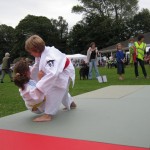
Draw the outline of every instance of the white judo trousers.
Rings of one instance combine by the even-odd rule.
[[[63,89],[56,87],[55,87],[51,88],[51,90],[50,95],[49,93],[46,97],[45,105],[45,109],[44,113],[47,114],[55,115],[58,111],[61,104],[62,103],[69,111],[70,109],[70,105],[73,101],[72,98],[68,92],[68,90]]]
[[[36,87],[46,96],[45,107],[44,113],[46,114],[55,115],[58,111],[61,104],[62,103],[69,111],[70,109],[70,104],[71,104],[73,100],[71,96],[68,91],[70,83],[70,81],[72,81],[74,85],[75,75],[75,71],[73,66],[71,62],[69,64],[65,69],[66,57],[66,55],[60,52],[60,51],[53,47],[45,47],[45,49],[41,56],[39,66],[39,71],[41,71],[42,70],[45,74],[43,78],[36,84]]]
[[[69,91],[70,80],[68,75],[67,75],[63,73],[64,74],[60,74],[62,75],[66,78],[68,78],[68,85],[67,83],[66,88],[62,88],[58,86],[60,85],[52,87],[51,87],[50,91],[51,90],[46,96],[45,107],[45,114],[48,114],[55,115],[59,109],[59,108],[61,104],[62,103],[69,111],[70,109],[70,105],[73,101],[73,99],[68,91]]]

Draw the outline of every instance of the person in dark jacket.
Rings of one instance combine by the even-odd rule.
[[[122,46],[121,43],[118,43],[117,46],[116,58],[117,64],[117,72],[119,75],[119,80],[123,80],[124,79],[123,74],[126,72],[124,70],[125,56],[122,50]]]
[[[2,69],[1,80],[0,78],[1,83],[5,83],[3,81],[6,73],[7,74],[8,74],[12,83],[13,80],[12,75],[12,73],[10,69],[10,54],[9,53],[5,53],[5,56],[2,61]]]

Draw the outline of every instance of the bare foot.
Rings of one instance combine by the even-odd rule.
[[[70,106],[70,109],[75,109],[77,106],[74,101],[73,101]],[[67,110],[66,106],[64,109],[63,107],[63,110]]]
[[[48,114],[45,114],[41,116],[34,119],[32,120],[35,122],[43,122],[50,121],[52,118],[52,116]]]

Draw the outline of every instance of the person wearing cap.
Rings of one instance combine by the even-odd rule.
[[[10,69],[10,54],[9,53],[5,53],[5,56],[2,61],[2,72],[0,82],[3,83],[5,83],[3,81],[6,74],[8,74],[10,78],[11,82],[13,82],[12,73]]]

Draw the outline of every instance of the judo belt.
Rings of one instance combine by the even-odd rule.
[[[32,106],[32,111],[34,111],[38,110],[38,107],[42,105],[46,100],[45,97],[43,101]]]
[[[65,70],[67,68],[70,63],[70,61],[67,57],[66,59],[66,62],[64,68]]]

